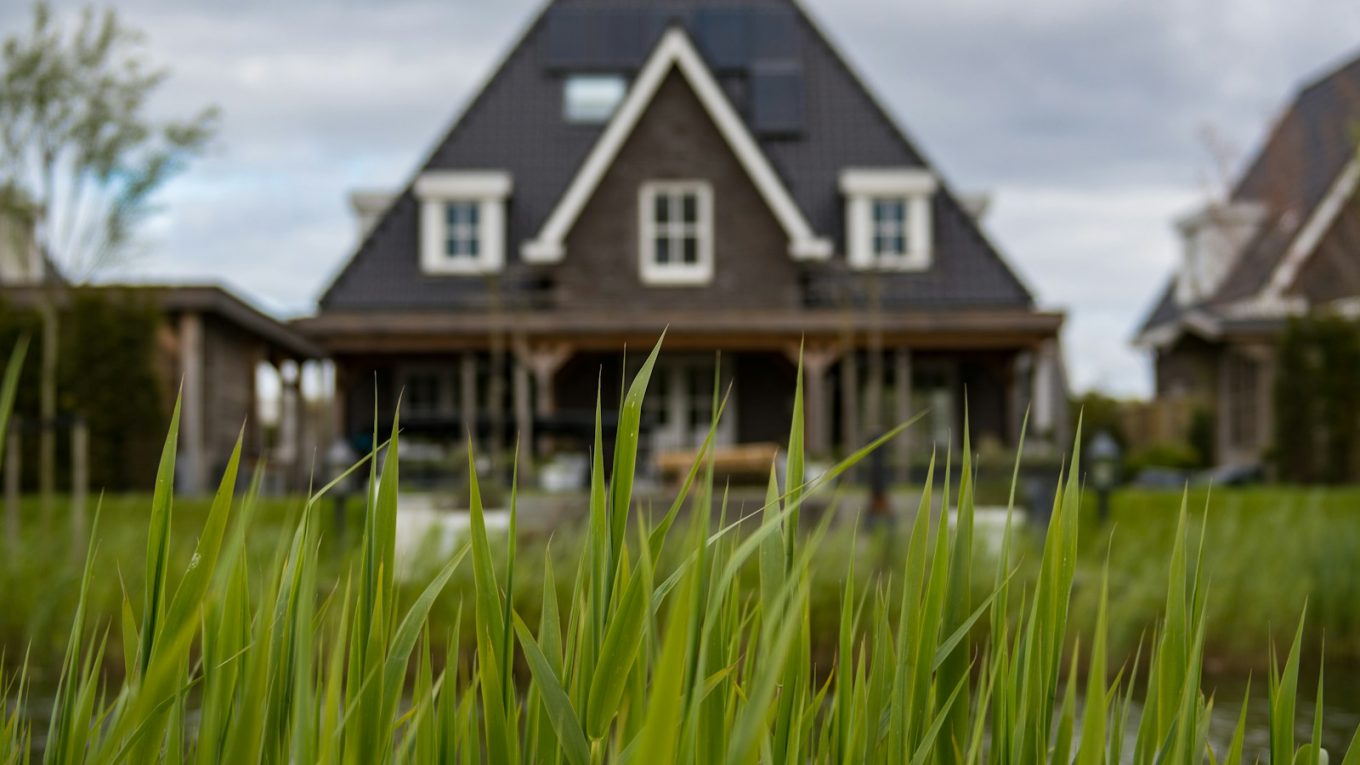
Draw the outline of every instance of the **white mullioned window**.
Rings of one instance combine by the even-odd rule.
[[[933,232],[932,207],[937,181],[930,172],[919,168],[882,168],[878,169],[847,169],[841,173],[840,186],[846,201],[846,242],[847,258],[851,267],[860,270],[917,271],[929,268],[933,255]]]
[[[711,186],[705,181],[652,181],[643,185],[639,198],[640,258],[640,276],[644,283],[661,285],[695,285],[710,282],[713,276],[713,195]]]
[[[445,255],[450,258],[459,259],[466,258],[474,260],[479,257],[480,243],[479,220],[479,202],[467,200],[458,200],[447,203],[445,207]]]
[[[872,199],[873,253],[880,260],[904,257],[908,254],[909,233],[907,223],[908,200],[904,197],[877,197]]]
[[[438,275],[472,275],[498,272],[505,262],[505,200],[510,195],[513,184],[508,173],[492,171],[430,171],[417,178],[414,190],[421,207],[420,263],[424,273]]]

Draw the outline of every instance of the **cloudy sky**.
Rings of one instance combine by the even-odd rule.
[[[1151,388],[1147,360],[1127,345],[1135,326],[1178,255],[1170,221],[1222,185],[1223,164],[1236,171],[1297,86],[1360,51],[1360,2],[1343,0],[803,0],[956,190],[992,192],[995,201],[985,225],[1046,306],[1067,309],[1066,354],[1075,386],[1141,395]],[[146,31],[148,54],[174,71],[154,107],[162,113],[183,115],[214,102],[225,112],[221,135],[209,155],[163,191],[163,211],[148,227],[139,253],[118,277],[222,281],[284,316],[306,314],[353,244],[354,229],[344,197],[348,188],[398,186],[409,176],[542,0],[241,1],[128,0],[115,3],[126,21]],[[19,0],[0,4],[0,35],[25,28],[29,10]]]

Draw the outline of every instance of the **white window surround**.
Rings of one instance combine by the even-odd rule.
[[[919,168],[850,168],[842,171],[839,185],[846,202],[846,244],[848,264],[856,270],[917,271],[929,268],[933,255],[933,229],[932,200],[939,183],[931,172]],[[874,214],[874,202],[902,200],[905,208],[906,247],[904,252],[878,252],[875,246],[876,224]]]
[[[679,71],[691,87],[788,236],[788,253],[795,260],[827,260],[832,254],[832,243],[814,233],[801,211],[684,31],[677,27],[666,32],[633,82],[626,96],[535,238],[523,244],[521,251],[525,261],[533,263],[556,263],[564,258],[566,236],[672,68]]]
[[[1181,235],[1183,248],[1181,267],[1176,279],[1175,296],[1179,305],[1187,306],[1209,297],[1219,288],[1238,258],[1242,250],[1258,232],[1260,225],[1267,215],[1267,208],[1259,202],[1239,201],[1227,203],[1214,202],[1177,221],[1176,227]]]
[[[428,274],[445,275],[467,275],[499,272],[505,262],[505,201],[514,188],[510,173],[495,171],[431,171],[423,174],[414,182],[414,194],[420,202],[420,259],[422,271]],[[476,256],[451,257],[446,250],[449,237],[446,208],[454,202],[475,202],[477,206],[477,221],[478,243]]]
[[[709,182],[697,180],[668,180],[643,183],[639,191],[639,276],[645,284],[678,286],[706,284],[712,280],[714,271],[713,190]],[[683,220],[681,208],[671,202],[692,194],[696,200],[695,221],[687,223]],[[696,239],[697,261],[691,264],[683,262],[682,243],[689,238]],[[669,262],[659,262],[656,247],[657,239],[667,239],[672,249]],[[656,205],[659,197],[668,199],[668,222],[662,223],[656,220]]]

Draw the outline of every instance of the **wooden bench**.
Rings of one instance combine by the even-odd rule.
[[[781,450],[780,445],[773,443],[752,443],[715,447],[711,453],[715,475],[741,482],[764,483]],[[663,480],[679,483],[686,477],[699,456],[699,449],[685,450],[669,450],[658,453],[656,460],[657,468]]]

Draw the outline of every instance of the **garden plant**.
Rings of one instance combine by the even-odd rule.
[[[124,592],[118,624],[90,619],[85,606],[91,579],[115,575],[100,560],[98,519],[93,528],[59,681],[43,725],[34,724],[32,681],[22,661],[4,658],[0,762],[259,762],[724,763],[1239,763],[1245,760],[1246,699],[1211,699],[1200,688],[1211,583],[1183,501],[1161,617],[1133,660],[1112,662],[1108,646],[1108,594],[1102,580],[1093,629],[1078,636],[1069,621],[1077,562],[1081,465],[1073,455],[1054,501],[1035,576],[1020,580],[1009,516],[994,571],[976,583],[973,465],[966,433],[957,466],[946,456],[934,465],[891,571],[862,585],[850,555],[836,612],[835,652],[828,660],[812,649],[812,559],[837,513],[811,513],[812,498],[833,494],[839,477],[912,423],[904,423],[815,477],[805,472],[800,378],[783,466],[772,466],[763,508],[738,513],[713,478],[709,454],[724,402],[716,400],[708,437],[668,509],[644,513],[633,497],[642,408],[659,343],[627,389],[608,465],[598,402],[586,531],[575,541],[575,570],[556,570],[548,555],[540,572],[516,566],[516,491],[509,491],[510,530],[504,537],[489,535],[474,463],[468,464],[470,532],[416,598],[401,598],[395,580],[400,451],[398,423],[351,472],[369,475],[362,535],[339,578],[322,578],[323,499],[336,482],[313,491],[268,566],[254,565],[245,553],[259,503],[257,483],[237,496],[240,444],[225,471],[188,566],[170,568],[178,409],[172,417],[150,505],[143,593]],[[1321,748],[1321,681],[1310,736],[1295,736],[1303,624],[1289,647],[1267,672],[1270,762],[1360,765],[1360,746],[1329,754]],[[458,567],[470,567],[475,586],[448,636],[434,635],[428,617]],[[1217,704],[1242,704],[1235,733],[1225,745],[1210,744],[1209,719]],[[523,576],[544,580],[537,618],[525,620],[509,595]],[[124,673],[112,681],[102,671],[111,630],[120,636]],[[11,360],[0,404],[11,401],[21,352]],[[559,578],[572,582],[559,600]]]

